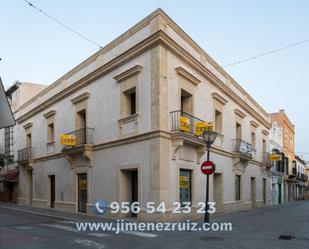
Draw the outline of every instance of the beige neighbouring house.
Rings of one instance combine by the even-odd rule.
[[[16,116],[20,170],[19,177],[19,203],[74,212],[83,212],[92,213],[93,204],[96,200],[140,202],[141,211],[137,216],[137,220],[175,220],[202,217],[196,213],[197,203],[205,201],[205,190],[206,178],[200,171],[200,165],[205,159],[205,147],[203,141],[196,134],[197,123],[202,121],[213,122],[215,129],[219,134],[213,146],[210,156],[217,166],[215,174],[210,177],[210,200],[215,201],[218,211],[226,212],[257,207],[270,204],[270,171],[271,165],[267,158],[270,125],[269,116],[247,92],[236,82],[212,59],[172,20],[162,10],[158,9],[113,41],[21,106]],[[192,202],[193,213],[189,214],[172,214],[173,202],[186,202]],[[166,203],[167,212],[151,214],[146,213],[147,202],[155,202],[157,206],[162,202]],[[73,146],[64,146],[60,144],[60,135],[68,133],[75,135],[77,145]],[[186,121],[187,132],[180,123],[181,118]],[[126,217],[130,214],[114,214],[113,217]]]

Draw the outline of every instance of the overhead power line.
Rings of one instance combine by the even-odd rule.
[[[283,47],[277,48],[260,54],[250,57],[234,62],[223,66],[223,68],[225,68],[233,66],[240,64],[244,62],[247,62],[253,60],[269,55],[294,47],[300,45],[304,43],[309,42],[309,39],[305,39],[297,42],[292,43]]]
[[[37,7],[33,4],[30,2],[26,0],[22,0],[25,2],[31,7],[48,17],[50,19],[67,29],[73,33],[79,36],[85,40],[91,43],[96,46],[100,48],[101,50],[102,46],[94,41],[88,38],[79,32],[71,28],[62,22],[58,20],[52,16],[48,14],[48,13]]]

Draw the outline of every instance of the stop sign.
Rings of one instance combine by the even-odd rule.
[[[206,161],[202,163],[201,168],[202,173],[204,173],[206,175],[210,175],[214,173],[215,171],[216,166],[215,165],[212,161]]]

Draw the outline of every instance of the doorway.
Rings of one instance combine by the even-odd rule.
[[[26,204],[31,205],[32,205],[32,199],[33,185],[33,181],[32,170],[27,170],[26,173]]]
[[[220,209],[221,205],[222,207],[223,197],[223,189],[222,174],[220,173],[215,173],[213,179],[214,184],[213,187],[213,198],[217,208]]]
[[[51,175],[49,176],[50,186],[50,207],[53,208],[55,207],[55,175]]]
[[[282,204],[282,184],[279,183],[278,186],[278,204]]]
[[[120,197],[121,201],[130,203],[130,206],[133,202],[137,202],[139,201],[139,197],[138,195],[139,191],[138,180],[138,170],[136,169],[124,169],[126,170],[121,170],[120,186],[121,192],[119,193],[121,193]],[[138,215],[132,212],[128,214],[128,216],[135,217]]]
[[[251,177],[251,206],[252,208],[256,207],[256,182],[255,177]]]
[[[78,212],[85,213],[86,213],[87,201],[87,174],[85,173],[81,173],[83,174],[78,174]]]

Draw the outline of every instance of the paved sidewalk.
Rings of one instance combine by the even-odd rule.
[[[77,213],[73,213],[61,211],[49,208],[41,208],[24,205],[0,202],[0,209],[7,209],[15,211],[18,211],[30,214],[48,217],[64,220],[77,221],[87,221],[91,222],[108,220],[108,219],[88,214]]]

